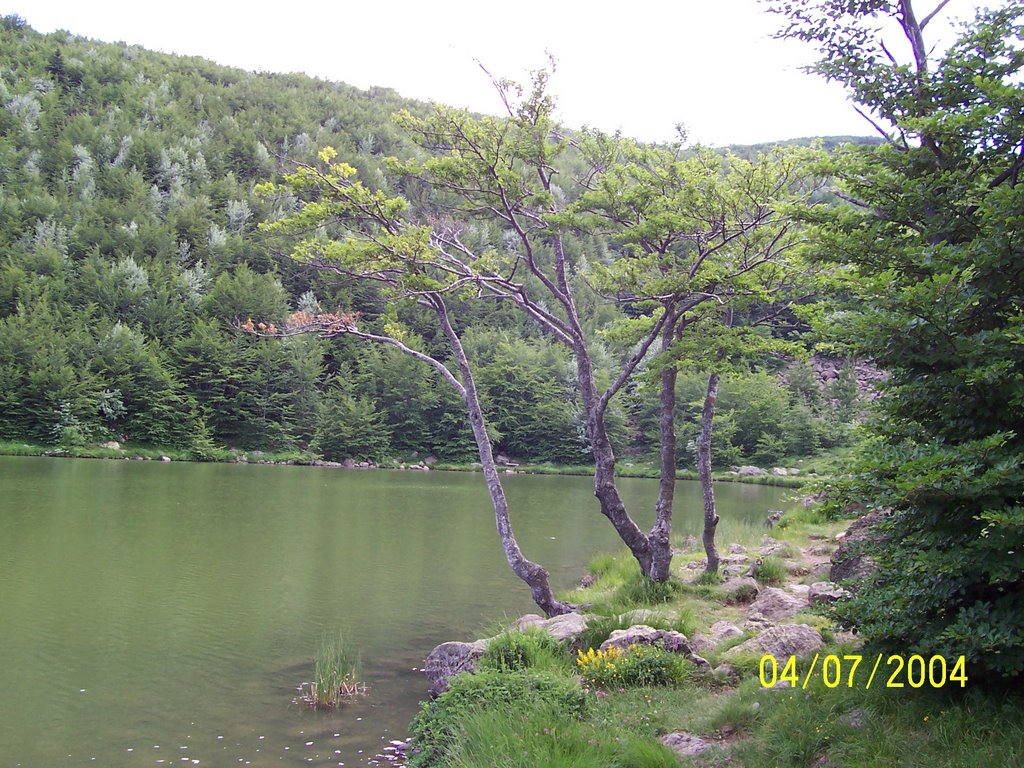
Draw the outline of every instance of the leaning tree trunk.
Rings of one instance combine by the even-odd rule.
[[[548,617],[573,612],[576,606],[557,600],[550,587],[548,571],[541,566],[528,560],[522,553],[513,532],[508,505],[494,459],[490,440],[471,369],[460,339],[451,325],[443,302],[437,301],[435,307],[455,356],[464,389],[463,397],[467,408],[484,475],[495,513],[496,525],[508,564],[514,573],[529,586],[535,603]]]
[[[652,555],[650,539],[636,524],[629,515],[617,489],[615,475],[616,457],[608,435],[594,380],[591,361],[582,340],[575,345],[577,380],[581,390],[583,405],[587,421],[587,430],[595,463],[594,493],[600,503],[600,511],[612,524],[620,538],[638,562],[642,573],[650,577],[652,568]]]
[[[720,562],[720,557],[715,542],[715,536],[719,517],[716,513],[716,508],[712,478],[711,448],[714,416],[718,387],[720,377],[718,373],[712,373],[709,377],[703,410],[698,451],[698,468],[704,503],[704,523],[702,539],[707,557],[706,573],[717,573]]]

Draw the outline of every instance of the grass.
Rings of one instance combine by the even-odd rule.
[[[315,454],[297,449],[267,452],[216,448],[204,449],[201,457],[189,449],[160,447],[123,443],[119,449],[105,448],[100,445],[77,446],[60,449],[54,446],[22,441],[0,441],[0,455],[17,456],[52,456],[82,458],[133,460],[159,460],[165,456],[174,461],[203,461],[229,463],[311,464],[319,458]]]
[[[736,764],[750,768],[767,768],[778,765],[809,766],[824,763],[872,768],[896,765],[907,768],[966,768],[1024,766],[1024,702],[1019,694],[946,691],[902,691],[881,687],[868,691],[838,687],[830,690],[819,680],[811,683],[806,691],[765,693],[748,684],[740,690],[719,722],[745,731],[748,737],[736,745],[733,754]],[[755,700],[762,705],[751,715]]]
[[[894,765],[925,768],[1007,768],[1024,764],[1024,694],[952,688],[939,691],[888,688],[826,687],[820,677],[812,677],[806,689],[765,691],[759,683],[760,654],[747,654],[727,659],[739,681],[697,676],[692,670],[663,687],[622,685],[592,687],[586,694],[586,706],[571,715],[547,701],[497,701],[469,706],[447,724],[443,764],[460,768],[554,766],[573,768],[670,766],[768,768],[779,766],[875,768]],[[635,560],[625,550],[593,557],[588,568],[595,582],[565,597],[575,602],[591,602],[589,627],[574,647],[597,648],[614,631],[640,622],[690,635],[722,619],[742,625],[741,609],[723,604],[719,586],[699,583],[700,572],[679,567],[700,553],[678,555],[672,569],[686,578],[652,590],[643,586]],[[484,661],[490,675],[496,669],[521,667],[561,679],[566,686],[578,685],[578,670],[566,662],[576,650],[559,648],[527,635],[522,640],[499,637],[487,655],[503,662]],[[783,561],[801,557],[800,546],[836,532],[837,524],[817,518],[812,511],[799,511],[771,534],[782,543],[775,555],[762,558],[761,581],[782,584],[792,580]],[[686,731],[716,745],[702,756],[677,759],[656,740],[671,731]],[[808,610],[792,620],[817,627],[827,642],[820,655],[859,654],[855,640],[836,645],[834,627],[827,617]],[[725,659],[726,652],[753,636],[747,632],[704,654],[714,668]],[[797,668],[801,679],[812,662],[805,658]]]
[[[621,768],[675,768],[678,764],[672,751],[657,743],[646,734],[634,732],[621,724],[611,727],[597,727],[593,722],[566,720],[559,712],[543,707],[512,708],[474,712],[460,723],[459,736],[446,755],[445,765],[455,768],[605,768],[612,765]]]
[[[713,472],[713,477],[716,482],[732,482],[793,488],[799,488],[808,482],[809,478],[802,476],[790,476],[782,477],[773,475],[739,476],[729,471]],[[594,476],[594,465],[577,465],[546,463],[525,463],[510,467],[498,467],[502,470],[512,468],[516,473],[549,475]],[[619,462],[616,467],[616,475],[620,477],[657,479],[660,475],[660,470],[656,464],[644,462]],[[438,462],[432,466],[435,470],[468,472],[481,471],[480,464],[473,462]],[[697,471],[683,469],[676,472],[677,480],[700,480]]]
[[[753,576],[761,585],[778,586],[784,583],[788,573],[785,565],[783,561],[774,555],[770,555],[763,558],[755,568]]]
[[[159,460],[163,455],[175,461],[198,461],[232,463],[245,459],[249,463],[288,464],[312,464],[322,457],[300,449],[267,452],[238,450],[234,451],[220,447],[204,448],[199,454],[193,450],[123,444],[120,450],[106,449],[96,445],[73,447],[60,451],[53,446],[23,441],[0,441],[0,455],[25,456],[57,455],[78,458],[136,458]],[[812,479],[821,479],[821,474],[814,477],[807,475],[781,477],[772,475],[738,476],[729,471],[713,473],[715,482],[731,482],[791,488],[800,488]],[[545,463],[520,464],[513,468],[517,473],[550,475],[593,476],[593,465],[576,465]],[[615,473],[620,477],[657,479],[660,471],[656,464],[645,462],[619,462]],[[439,462],[432,465],[434,471],[480,472],[480,465],[474,462]],[[677,470],[676,477],[681,480],[699,480],[698,474],[692,470]],[[814,460],[824,473],[826,467],[841,466],[829,457]],[[378,467],[397,469],[402,462],[395,459],[387,459],[376,463]]]
[[[366,685],[360,681],[360,656],[340,632],[333,636],[325,636],[322,640],[315,664],[313,681],[302,685],[301,700],[313,708],[330,709],[337,708],[343,701],[366,692]]]

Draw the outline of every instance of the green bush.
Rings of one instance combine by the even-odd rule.
[[[677,684],[683,680],[686,672],[683,660],[672,653],[656,646],[635,644],[622,651],[615,647],[602,651],[591,648],[586,652],[578,651],[577,664],[581,675],[588,685],[601,689],[646,686],[661,686]]]
[[[492,639],[478,664],[478,669],[489,669],[497,671],[519,671],[529,669],[550,669],[568,666],[568,656],[564,647],[547,632],[531,627],[522,632],[512,631],[504,633]]]
[[[753,576],[760,584],[777,586],[783,583],[787,575],[787,571],[783,562],[777,558],[772,556],[767,556],[761,560],[759,564],[755,568]]]
[[[414,753],[409,764],[418,768],[441,765],[449,749],[455,742],[460,724],[468,716],[502,707],[509,708],[548,706],[560,713],[560,719],[582,718],[586,708],[586,694],[575,680],[548,673],[528,671],[499,672],[485,669],[475,674],[461,674],[451,679],[448,689],[436,699],[425,703],[410,725]]]

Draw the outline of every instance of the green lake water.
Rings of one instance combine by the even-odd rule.
[[[148,766],[157,765],[254,766],[363,765],[391,739],[401,738],[427,687],[419,668],[432,647],[449,639],[475,640],[506,617],[535,611],[526,588],[512,576],[503,559],[484,482],[480,474],[365,471],[302,467],[109,461],[0,457],[0,766]],[[549,568],[557,588],[574,585],[595,552],[620,549],[608,522],[599,515],[588,477],[505,476],[514,522],[525,554]],[[312,711],[294,702],[299,684],[310,679],[321,637],[341,630],[361,652],[368,695],[334,712]],[[745,529],[762,529],[767,509],[784,505],[785,490],[727,483],[717,486],[721,543]],[[698,535],[702,508],[697,483],[678,484],[675,531]],[[624,480],[620,487],[642,525],[650,526],[657,484],[650,480]]]

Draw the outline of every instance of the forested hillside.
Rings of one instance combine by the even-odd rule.
[[[387,156],[410,157],[416,150],[391,119],[398,109],[422,116],[431,109],[386,89],[363,90],[297,75],[254,74],[210,63],[56,33],[42,36],[11,15],[0,22],[0,437],[71,446],[110,440],[189,449],[200,459],[216,446],[269,450],[305,448],[331,459],[435,454],[451,460],[473,455],[463,404],[430,368],[390,350],[342,338],[263,338],[237,330],[246,319],[275,323],[296,310],[339,307],[361,313],[363,324],[381,323],[394,312],[371,287],[305,269],[289,257],[290,245],[257,229],[260,222],[278,220],[298,209],[296,197],[254,195],[257,183],[282,177],[329,145],[372,187],[415,198],[416,188],[390,174]],[[524,460],[581,463],[589,458],[568,352],[545,337],[523,314],[495,304],[463,302],[455,316],[472,360],[498,450]],[[716,461],[772,463],[844,441],[857,406],[853,370],[845,368],[825,387],[808,365],[766,354],[746,362],[722,380],[716,424]],[[618,450],[644,456],[657,442],[657,380],[641,378],[616,399],[609,421]],[[680,463],[693,466],[706,374],[684,369],[679,375]],[[581,309],[595,340],[619,312],[593,293]],[[606,259],[613,244],[583,235],[570,243],[574,262]],[[630,349],[613,334],[599,344],[607,378]],[[481,226],[471,237],[501,248],[502,232]],[[435,330],[420,326],[421,344],[431,350]],[[790,322],[780,333],[795,341],[800,327]]]

